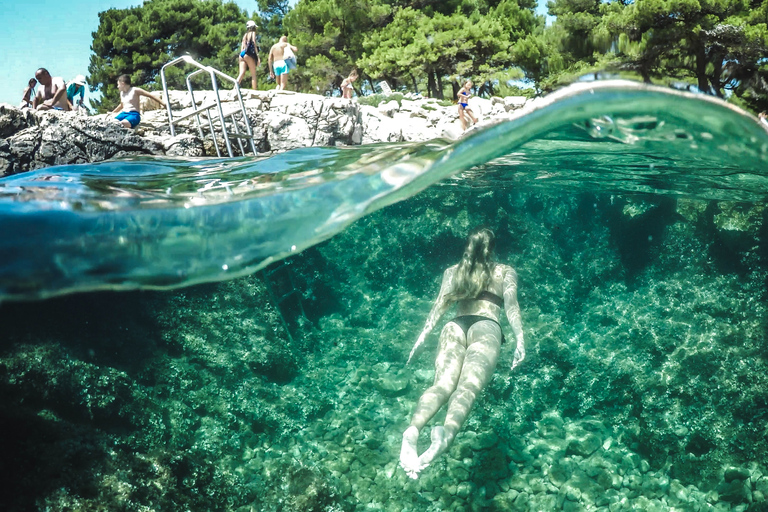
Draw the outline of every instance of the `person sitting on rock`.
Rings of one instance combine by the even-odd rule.
[[[35,94],[35,87],[37,84],[36,78],[31,78],[28,82],[28,86],[24,89],[23,94],[22,100],[19,108],[28,108],[32,107],[33,101]]]
[[[70,109],[78,110],[81,108],[85,108],[84,101],[84,97],[86,82],[84,75],[77,75],[72,81],[67,84],[66,94]],[[75,102],[75,97],[79,94],[80,99]]]
[[[35,74],[35,78],[41,85],[36,94],[33,103],[33,108],[40,110],[58,110],[69,111],[69,104],[66,97],[66,87],[63,78],[59,77],[52,77],[46,68],[39,68]]]
[[[472,81],[467,81],[457,94],[458,106],[458,111],[461,125],[463,130],[467,130],[467,121],[465,117],[465,114],[469,116],[472,120],[473,124],[477,123],[477,120],[473,114],[472,110],[469,107],[468,101],[471,94],[471,89],[473,85]]]
[[[425,324],[409,356],[408,363],[412,360],[439,319],[451,305],[457,304],[457,316],[447,323],[441,331],[435,367],[434,384],[420,397],[409,426],[404,432],[399,463],[410,478],[417,478],[419,473],[448,448],[466,419],[477,396],[490,380],[498,360],[504,337],[499,322],[500,314],[503,308],[516,338],[516,349],[511,369],[515,368],[525,358],[524,341],[520,309],[517,299],[517,275],[513,267],[493,262],[495,237],[491,229],[481,228],[470,233],[461,261],[444,272],[440,291]],[[432,427],[430,447],[419,456],[416,448],[420,431],[447,401],[449,407],[443,425]]]
[[[353,91],[353,84],[358,78],[357,70],[352,70],[348,77],[343,80],[341,84],[342,98],[351,99]]]
[[[258,43],[256,33],[257,25],[253,20],[249,20],[246,24],[246,31],[241,42],[241,51],[239,55],[239,73],[237,79],[238,86],[244,78],[247,69],[250,69],[252,90],[257,90],[257,77],[256,70],[261,64],[258,48]]]
[[[144,96],[160,103],[164,106],[166,106],[164,99],[155,96],[137,87],[132,87],[130,75],[124,74],[117,79],[117,86],[121,96],[121,104],[116,107],[112,113],[121,112],[114,118],[127,128],[135,128],[141,122],[140,109],[140,98]]]
[[[285,90],[287,85],[287,79],[289,71],[289,67],[285,61],[285,55],[286,49],[290,49],[291,53],[297,52],[298,48],[288,43],[286,35],[280,37],[279,42],[273,45],[270,50],[268,61],[270,72],[270,76],[276,80],[277,85],[276,90]]]

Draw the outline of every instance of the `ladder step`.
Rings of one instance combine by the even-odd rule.
[[[216,102],[211,104],[203,105],[197,109],[197,110],[179,117],[173,119],[173,125],[179,122],[192,117],[198,114],[202,114],[212,108],[216,107]]]
[[[247,140],[254,154],[259,155],[254,143],[255,135],[247,133],[252,131],[250,123],[236,79],[212,67],[203,65],[187,54],[173,60],[163,65],[160,72],[163,88],[164,97],[169,99],[169,93],[165,77],[165,69],[170,66],[174,66],[180,63],[192,65],[199,69],[187,75],[187,84],[190,95],[194,99],[190,78],[198,73],[205,72],[209,73],[215,95],[214,101],[197,106],[193,103],[185,113],[175,118],[172,111],[168,107],[168,118],[171,133],[175,134],[175,126],[184,121],[196,116],[202,116],[197,118],[197,127],[201,137],[205,137],[201,120],[207,121],[211,134],[217,155],[221,158],[221,154],[214,127],[217,119],[226,141],[227,150],[230,157],[233,156],[232,148],[229,139],[235,139],[240,148],[241,152],[246,153],[242,140]],[[229,108],[225,109],[220,100],[218,89],[218,78],[225,80],[234,85],[239,105],[228,104]],[[240,134],[240,125],[237,119],[238,114],[242,115],[241,121],[245,127],[245,131]],[[211,115],[211,109],[215,109],[215,113]],[[226,119],[230,119],[228,127]],[[234,133],[230,134],[231,129]]]

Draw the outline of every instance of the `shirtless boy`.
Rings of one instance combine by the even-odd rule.
[[[121,96],[121,104],[116,107],[112,113],[120,112],[115,119],[121,122],[122,125],[127,128],[135,128],[140,122],[140,97],[144,96],[160,103],[164,106],[166,105],[164,99],[156,97],[140,88],[131,86],[131,80],[129,75],[125,74],[118,77],[117,86]]]
[[[271,47],[268,59],[270,74],[271,77],[275,78],[277,85],[276,90],[285,90],[287,83],[287,78],[289,69],[284,59],[284,53],[286,48],[290,48],[293,52],[297,52],[297,48],[287,42],[287,36],[281,36],[280,41]]]
[[[66,111],[70,110],[66,95],[66,86],[62,77],[52,77],[46,68],[40,68],[35,72],[35,77],[41,86],[36,93],[32,107],[39,110],[61,110]]]

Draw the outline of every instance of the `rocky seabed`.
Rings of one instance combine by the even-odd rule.
[[[245,107],[253,132],[255,145],[260,156],[302,147],[370,144],[384,142],[419,142],[441,137],[456,138],[462,135],[456,105],[442,106],[437,100],[413,96],[409,99],[385,101],[376,107],[360,104],[353,100],[290,92],[242,90]],[[194,116],[178,123],[175,136],[171,136],[166,110],[160,105],[142,98],[142,122],[136,130],[127,129],[115,122],[112,115],[83,116],[73,112],[39,112],[0,103],[0,176],[13,174],[54,165],[92,163],[114,158],[142,155],[191,157],[216,156],[207,121],[203,120],[204,136],[201,140]],[[510,112],[524,106],[526,99],[521,97],[487,99],[473,98],[474,110],[483,112],[479,125],[503,118]],[[169,91],[171,107],[177,118],[193,112],[191,95],[185,91]],[[236,93],[232,91],[220,91],[224,113],[239,109]],[[211,109],[218,145],[225,156],[226,150],[215,108]],[[195,96],[196,105],[210,104],[214,99],[213,91],[199,91]],[[233,152],[240,154],[239,145],[232,141]],[[241,120],[240,131],[245,130]]]
[[[652,470],[648,462],[621,442],[621,434],[594,419],[565,420],[555,410],[544,414],[535,424],[535,429],[514,439],[506,439],[483,427],[472,416],[447,454],[423,471],[418,480],[410,480],[398,466],[398,456],[404,422],[397,431],[392,428],[392,418],[408,418],[418,395],[412,391],[426,389],[432,382],[433,372],[426,370],[407,372],[385,362],[363,369],[350,363],[346,368],[340,367],[322,377],[340,382],[338,411],[328,413],[324,419],[298,433],[296,437],[279,445],[266,445],[244,452],[244,470],[263,474],[266,479],[285,468],[286,459],[294,459],[316,472],[316,487],[328,486],[314,495],[334,496],[331,501],[357,504],[355,510],[413,511],[554,511],[745,511],[753,504],[765,503],[768,481],[756,464],[748,468],[725,467],[720,484],[708,493],[670,478],[664,470]],[[420,435],[420,451],[429,444],[429,425]],[[310,486],[304,500],[313,494]]]

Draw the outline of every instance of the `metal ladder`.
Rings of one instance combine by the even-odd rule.
[[[247,141],[254,155],[258,154],[255,146],[253,132],[246,111],[239,85],[234,78],[210,66],[202,65],[189,55],[184,55],[167,63],[162,67],[160,72],[171,134],[175,136],[175,125],[182,121],[194,116],[201,140],[205,140],[200,115],[203,114],[207,119],[213,141],[218,157],[222,156],[216,139],[213,122],[210,110],[216,107],[229,157],[233,157],[232,147],[230,142],[230,138],[237,140],[242,156],[246,153],[243,141]],[[165,74],[166,68],[180,64],[181,63],[190,64],[198,69],[187,75],[186,80],[187,88],[191,96],[193,112],[174,118],[171,106]],[[209,74],[215,96],[215,102],[198,106],[195,100],[191,80],[193,76],[205,72]],[[233,83],[240,104],[240,108],[225,113],[220,98],[217,77]],[[245,131],[241,132],[236,118],[236,114],[241,114],[245,125]],[[232,133],[229,133],[226,122],[227,118],[231,120]]]

